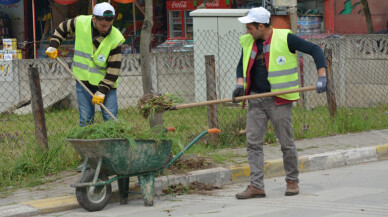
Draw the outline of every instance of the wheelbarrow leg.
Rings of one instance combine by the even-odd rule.
[[[90,158],[86,157],[82,165],[81,177],[83,177],[85,174],[87,166],[89,159]]]
[[[138,178],[142,194],[142,196],[145,206],[153,206],[154,201],[154,197],[155,193],[154,190],[154,186],[155,174],[153,173],[147,173],[149,174],[139,175]]]
[[[128,200],[129,182],[129,177],[125,178],[119,178],[118,181],[119,194],[120,200],[120,204],[127,204]]]

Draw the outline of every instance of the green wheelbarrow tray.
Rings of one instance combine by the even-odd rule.
[[[169,161],[172,145],[171,141],[165,140],[158,141],[152,140],[135,140],[136,144],[132,144],[126,139],[67,139],[81,156],[84,159],[81,180],[77,183],[70,185],[76,188],[76,198],[81,207],[89,211],[98,211],[103,209],[109,201],[112,194],[111,183],[116,180],[118,181],[120,204],[126,204],[128,199],[129,189],[129,177],[137,176],[139,182],[143,200],[146,206],[153,206],[155,174],[162,172],[175,162],[180,156],[202,137],[207,134],[220,133],[220,129],[209,129],[201,133],[180,152],[173,159]],[[86,165],[90,166],[91,170],[86,171]],[[107,176],[117,175],[112,178]]]
[[[128,175],[156,171],[160,170],[166,165],[171,153],[172,143],[171,141],[164,140],[160,141],[150,140],[135,140],[136,144],[132,144],[126,139],[106,139],[67,139],[72,145],[84,160],[88,159],[89,168],[97,168],[99,159],[102,159],[101,172],[109,176],[114,175]]]

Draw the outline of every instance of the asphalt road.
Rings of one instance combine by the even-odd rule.
[[[100,212],[88,212],[82,209],[78,209],[59,213],[54,213],[43,216],[50,216],[77,217],[81,216],[94,217],[99,217],[103,216],[116,217],[132,216],[141,217],[158,216],[156,217],[169,216],[211,217],[220,216],[225,217],[284,216],[345,217],[388,216],[388,161],[379,161],[364,164],[333,169],[310,172],[300,174],[300,194],[292,197],[284,197],[285,182],[283,177],[266,179],[265,181],[267,198],[261,198],[245,200],[238,200],[234,198],[235,193],[244,190],[248,183],[242,183],[226,186],[222,189],[202,194],[195,194],[179,196],[167,196],[156,199],[154,207],[145,207],[142,200],[134,200],[125,205],[121,205],[117,203],[109,204]]]

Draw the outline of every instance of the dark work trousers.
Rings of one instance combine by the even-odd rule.
[[[249,105],[246,126],[246,134],[248,145],[247,149],[249,166],[250,166],[250,181],[252,185],[260,189],[264,190],[264,184],[263,180],[264,176],[264,159],[263,146],[268,120],[271,120],[276,132],[276,135],[279,140],[283,154],[283,163],[286,176],[286,181],[292,180],[299,181],[298,178],[299,173],[297,153],[293,138],[292,129],[292,103],[275,106],[275,97],[267,97],[263,98],[249,100]],[[255,94],[254,92],[250,94]]]

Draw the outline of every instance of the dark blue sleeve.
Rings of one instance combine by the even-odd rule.
[[[239,78],[243,78],[243,67],[242,63],[243,59],[243,52],[241,52],[241,56],[239,62],[237,66],[236,73],[236,77]]]
[[[323,67],[327,67],[326,62],[323,51],[322,50],[318,45],[311,42],[305,40],[293,34],[289,33],[287,39],[289,50],[291,53],[295,53],[295,51],[299,51],[308,54],[312,56],[316,65],[316,68],[319,69]]]

